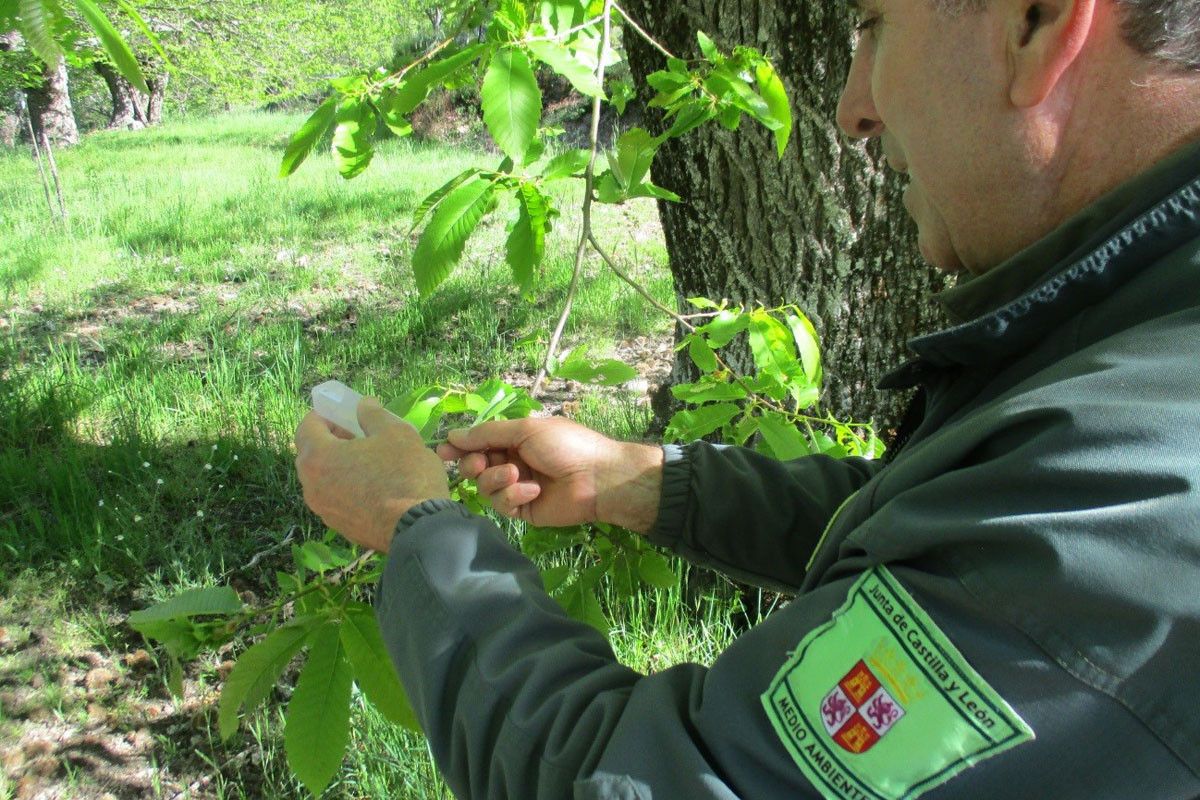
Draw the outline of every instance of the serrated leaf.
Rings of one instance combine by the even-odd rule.
[[[388,720],[414,731],[419,731],[420,727],[407,696],[398,677],[385,645],[373,610],[368,606],[355,604],[347,608],[340,633],[343,646],[353,669],[354,679],[368,699]]]
[[[511,229],[506,245],[506,259],[512,270],[517,284],[523,294],[528,294],[532,288],[536,268],[544,258],[546,228],[548,209],[547,201],[534,184],[526,183],[521,186],[517,193],[519,202],[519,214]]]
[[[497,146],[516,163],[523,163],[536,134],[542,112],[541,94],[527,56],[521,49],[502,48],[493,55],[486,73],[481,92],[484,122]]]
[[[756,81],[759,93],[768,106],[771,116],[779,123],[779,127],[773,131],[776,143],[778,157],[782,158],[790,138],[794,123],[790,103],[784,85],[771,64],[764,62],[755,67]]]
[[[692,102],[680,109],[666,136],[675,138],[685,134],[714,118],[716,113],[707,102]]]
[[[466,243],[486,213],[492,208],[497,186],[491,181],[480,179],[458,187],[451,192],[441,201],[421,237],[412,258],[413,268],[419,292],[426,297],[447,278],[461,257]]]
[[[300,649],[311,630],[311,625],[293,623],[275,631],[261,641],[247,649],[238,659],[221,689],[218,710],[218,725],[221,738],[228,741],[236,731],[239,720],[238,713],[244,706],[249,713],[268,695],[291,660]]]
[[[610,102],[617,111],[618,115],[624,115],[628,102],[636,97],[636,91],[634,87],[630,82],[623,80],[614,81],[610,86]]]
[[[478,44],[466,48],[450,56],[432,63],[408,76],[400,87],[396,88],[393,109],[397,115],[405,116],[412,112],[426,97],[431,89],[451,77],[457,72],[480,57],[492,45],[486,44]]]
[[[558,365],[552,372],[556,378],[606,386],[618,386],[637,377],[637,370],[617,360],[609,359],[591,361],[577,351],[566,360]]]
[[[795,344],[790,330],[777,319],[764,311],[755,311],[751,316],[749,334],[750,346],[755,363],[760,371],[778,376],[788,375],[789,367],[796,362]]]
[[[544,569],[539,572],[541,576],[544,588],[547,594],[552,594],[560,588],[570,575],[572,569],[571,565],[564,564]]]
[[[609,169],[619,184],[626,192],[642,183],[649,171],[660,142],[643,128],[634,128],[621,135],[617,142],[616,155],[608,154]]]
[[[721,55],[712,39],[703,32],[698,30],[696,34],[700,49],[706,59],[715,64],[720,63],[724,60]]]
[[[424,199],[414,212],[412,227],[415,230],[427,214],[432,210],[452,191],[469,179],[481,174],[482,170],[475,168],[470,168],[456,176]]]
[[[695,308],[705,310],[718,310],[722,307],[710,299],[703,297],[687,297],[687,302]]]
[[[51,13],[42,0],[19,0],[20,30],[27,44],[34,55],[50,66],[56,66],[63,55],[62,50],[53,37]]]
[[[607,636],[609,629],[609,622],[602,609],[596,594],[596,579],[585,572],[577,576],[575,580],[560,589],[554,596],[571,618],[591,625]]]
[[[717,401],[735,401],[745,399],[747,395],[747,390],[737,383],[726,383],[706,381],[702,381],[697,383],[676,385],[671,390],[673,395],[679,400],[693,404],[699,404]]]
[[[150,93],[142,72],[134,55],[127,44],[103,12],[90,0],[75,0],[76,6],[90,27],[99,39],[103,48],[119,72],[136,88],[144,94]]]
[[[574,176],[585,170],[590,160],[590,151],[583,149],[573,149],[560,154],[552,159],[546,166],[542,173],[543,180],[548,182]]]
[[[697,328],[697,332],[704,334],[713,348],[718,349],[728,344],[739,333],[748,327],[749,321],[745,315],[737,311],[727,309],[721,311],[709,322]]]
[[[169,599],[130,614],[128,620],[135,629],[141,624],[204,615],[225,615],[236,614],[242,610],[243,604],[235,591],[227,586],[188,589]]]
[[[681,198],[678,194],[649,182],[643,182],[629,191],[628,195],[630,198],[647,197],[664,200],[671,202],[681,202]]]
[[[343,759],[349,736],[349,716],[353,673],[342,646],[338,624],[326,623],[311,634],[309,658],[302,670],[286,712],[285,727],[285,750],[289,767],[296,776],[313,795],[319,796],[333,778]]]
[[[569,49],[558,42],[544,40],[529,42],[527,46],[534,57],[568,80],[577,91],[585,96],[605,98],[603,89],[594,72]]]
[[[339,100],[336,96],[328,99],[317,108],[292,137],[281,162],[280,177],[287,177],[294,173],[308,156],[319,141],[335,122]]]
[[[370,103],[353,99],[344,99],[338,107],[336,114],[336,126],[332,142],[332,151],[334,162],[343,178],[349,180],[361,174],[371,162],[374,152],[372,145],[378,123],[374,109]]]
[[[702,336],[694,335],[689,337],[688,352],[694,363],[701,372],[713,372],[717,369],[718,363],[715,353]]]
[[[788,461],[808,455],[812,452],[811,444],[794,424],[774,412],[766,412],[758,420],[758,429],[777,460]]]
[[[726,403],[703,406],[693,410],[684,410],[674,415],[668,425],[666,433],[667,438],[687,442],[699,439],[720,429],[731,422],[742,411],[738,405]]]
[[[822,382],[822,366],[818,335],[814,327],[806,315],[798,314],[787,314],[787,321],[797,348],[804,372],[810,383],[819,387]]]
[[[642,581],[654,587],[662,589],[669,589],[679,584],[679,578],[671,567],[669,562],[662,554],[652,551],[643,553],[638,563],[638,573]]]

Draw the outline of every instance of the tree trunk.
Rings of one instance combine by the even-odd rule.
[[[777,0],[628,0],[624,7],[666,48],[681,58],[699,57],[695,31],[704,30],[726,51],[739,43],[756,47],[771,59],[788,89],[795,119],[792,142],[779,162],[771,134],[747,118],[735,133],[711,124],[663,146],[653,165],[654,182],[683,196],[682,204],[660,202],[660,211],[678,298],[698,295],[750,304],[793,302],[806,311],[822,335],[829,407],[839,418],[872,419],[884,431],[898,422],[904,400],[875,390],[875,381],[904,359],[904,341],[916,332],[933,328],[941,321],[928,297],[945,280],[918,259],[913,228],[902,207],[899,182],[885,174],[877,148],[845,144],[835,125],[836,105],[851,53],[851,21],[844,4],[817,0],[784,3]],[[642,86],[646,74],[665,67],[662,55],[630,32],[624,37],[631,69]],[[689,379],[692,365],[682,358],[676,362],[676,378]]]
[[[108,129],[125,129],[136,130],[144,127],[144,118],[136,102],[137,90],[112,65],[106,62],[97,61],[92,66],[105,82],[110,93],[112,105]]]
[[[23,95],[17,90],[13,95],[13,104],[11,109],[0,109],[0,146],[9,147],[14,147],[19,139],[21,129],[23,122],[19,111],[23,104]],[[21,41],[20,33],[14,30],[0,34],[0,52],[12,51],[17,49]],[[21,102],[16,102],[17,98],[21,98]]]
[[[169,75],[166,71],[155,74],[146,73],[146,80],[150,93],[145,103],[145,123],[150,126],[161,124],[163,117],[163,106]]]
[[[70,146],[78,143],[79,135],[68,90],[66,63],[61,59],[56,67],[47,66],[44,70],[42,85],[38,88],[26,90],[29,111],[36,138],[49,140],[54,147]]]

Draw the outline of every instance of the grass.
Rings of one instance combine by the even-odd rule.
[[[275,177],[283,144],[302,116],[242,115],[175,123],[145,132],[97,134],[58,156],[70,216],[64,226],[50,221],[34,163],[22,152],[0,154],[0,598],[22,598],[0,606],[0,740],[16,741],[31,716],[13,718],[13,687],[28,683],[35,668],[20,661],[31,640],[62,668],[20,702],[71,725],[83,725],[96,698],[55,677],[79,668],[80,652],[118,675],[121,689],[100,697],[112,730],[146,726],[153,743],[145,757],[159,776],[144,796],[170,796],[168,776],[202,775],[193,797],[302,797],[284,762],[276,704],[259,717],[231,749],[215,741],[210,692],[219,683],[220,657],[203,659],[189,670],[189,701],[163,713],[161,727],[145,722],[146,709],[167,705],[157,673],[144,676],[122,659],[143,645],[122,622],[126,612],[180,588],[226,580],[260,593],[282,560],[270,557],[251,573],[241,566],[291,533],[303,538],[324,532],[303,506],[291,465],[290,436],[306,407],[306,389],[333,376],[388,399],[422,384],[471,385],[493,376],[529,376],[537,367],[569,282],[577,188],[557,196],[564,215],[552,240],[537,298],[527,302],[511,285],[502,257],[509,208],[488,219],[456,274],[431,298],[418,298],[411,275],[409,218],[418,201],[453,173],[497,157],[405,141],[388,143],[366,174],[349,183],[338,178],[327,159],[315,159],[285,182]],[[710,660],[731,639],[729,599],[709,598],[696,610],[674,593],[658,593],[615,610],[614,646],[626,664],[650,670],[683,660]],[[420,738],[397,732],[365,707],[356,709],[351,753],[329,797],[446,797]],[[567,333],[567,342],[592,341],[595,356],[628,339],[669,335],[670,325],[596,262],[588,262],[586,285]],[[599,209],[598,231],[656,297],[670,304],[673,293],[652,205]],[[573,404],[578,419],[616,436],[639,438],[649,421],[646,407],[619,393],[586,395]],[[63,760],[52,779],[86,796],[94,777],[85,764]],[[5,631],[38,631],[38,635],[5,650]],[[10,790],[0,769],[0,799]]]

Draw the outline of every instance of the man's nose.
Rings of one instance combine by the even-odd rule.
[[[864,53],[864,48],[859,46],[856,50],[837,108],[837,125],[849,137],[855,139],[872,138],[882,134],[884,125],[874,104],[871,88],[869,57]]]

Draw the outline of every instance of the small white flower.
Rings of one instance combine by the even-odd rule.
[[[234,461],[238,461],[239,460],[239,456],[236,454],[234,454],[232,458],[233,458]]]
[[[143,469],[144,468],[148,468],[151,466],[149,462],[145,460],[142,464]]]
[[[215,452],[216,451],[218,450],[218,446],[217,444],[213,444],[211,448],[211,450]]]
[[[134,522],[137,523],[141,521],[142,521],[142,519],[141,515],[135,515],[134,518]]]
[[[224,484],[218,484],[218,489],[222,489],[224,488]]]
[[[212,464],[207,462],[204,466],[205,471],[206,470],[212,470]]]
[[[117,535],[119,536],[116,536],[116,542],[120,542],[124,541],[125,536],[121,535]]]
[[[103,499],[100,499],[98,502],[98,506],[100,507],[104,507],[105,503]]]
[[[204,516],[204,512],[200,510],[197,510],[196,513],[197,518],[203,518]]]
[[[158,478],[156,481],[156,485],[160,486],[164,484],[164,480],[162,478]]]

